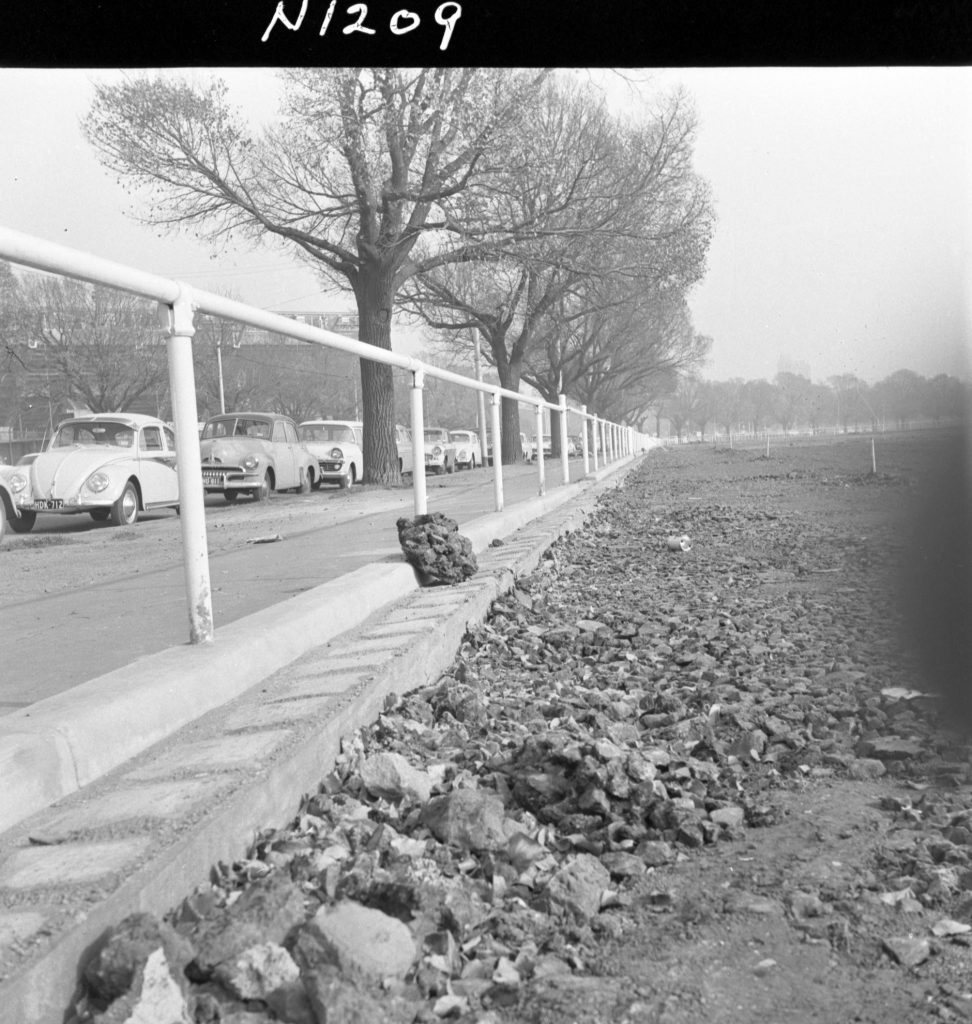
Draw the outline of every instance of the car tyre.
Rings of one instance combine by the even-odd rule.
[[[134,525],[138,518],[139,510],[138,493],[135,485],[130,479],[125,485],[121,494],[110,510],[110,518],[113,525],[118,526],[129,526]]]
[[[304,495],[309,494],[312,488],[313,470],[306,468],[301,470],[301,477],[297,492]]]
[[[104,508],[91,510],[89,514],[92,520],[96,522],[107,522],[110,516],[110,509]]]
[[[0,499],[0,541],[2,541],[6,528],[6,514],[3,501],[4,500]]]
[[[347,473],[340,478],[339,483],[339,487],[342,489],[347,489],[353,486],[356,481],[356,474],[353,462],[349,467]]]
[[[11,517],[10,522],[11,529],[16,533],[28,533],[33,527],[36,521],[36,512],[29,510],[22,510],[19,517]]]
[[[261,502],[268,500],[272,489],[271,474],[268,469],[265,474],[261,485],[253,491],[253,496],[256,501]]]
[[[228,490],[223,492],[223,496],[227,503],[234,503],[237,499],[239,495],[239,492],[235,490]]]
[[[447,474],[451,474],[455,472],[456,468],[456,464],[454,458],[450,461],[447,457],[445,463],[445,471]]]

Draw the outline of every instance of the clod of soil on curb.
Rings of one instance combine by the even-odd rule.
[[[406,559],[417,571],[421,585],[430,586],[457,583],[472,576],[479,568],[469,539],[458,532],[458,523],[440,512],[408,518],[404,517],[397,519],[398,537]]]

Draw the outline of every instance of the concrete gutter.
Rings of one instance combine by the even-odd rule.
[[[418,589],[415,573],[404,560],[367,566],[220,628],[213,643],[169,648],[0,718],[0,777],[5,781],[0,806],[0,833],[66,795],[75,792],[206,713],[229,702],[290,662],[360,624],[378,609]],[[504,537],[581,495],[632,462],[629,457],[580,480],[501,512],[480,517],[460,527],[478,555],[487,549],[493,539]]]

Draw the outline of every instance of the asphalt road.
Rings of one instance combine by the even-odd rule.
[[[0,557],[0,715],[127,665],[132,665],[133,681],[137,679],[137,658],[188,642],[189,629],[178,520],[170,510],[144,516],[128,530],[93,524],[87,516],[42,516],[31,535],[5,538]],[[412,493],[408,490],[359,489],[343,492],[327,489],[306,496],[274,494],[266,504],[240,502],[230,507],[220,498],[206,499],[214,619],[216,628],[324,583],[368,563],[401,559],[395,523],[401,515],[412,515]],[[481,469],[445,477],[429,477],[429,511],[442,511],[462,524],[494,510],[492,470]],[[504,467],[505,507],[537,496],[537,470],[531,466]],[[560,463],[546,464],[547,492],[560,485]],[[580,461],[572,462],[572,476],[580,476]],[[263,543],[254,542],[277,535],[282,539]]]

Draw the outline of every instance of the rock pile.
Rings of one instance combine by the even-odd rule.
[[[400,544],[407,560],[416,570],[423,585],[436,585],[457,583],[473,575],[479,568],[469,539],[458,533],[458,523],[440,512],[408,518],[403,516],[396,521]]]

